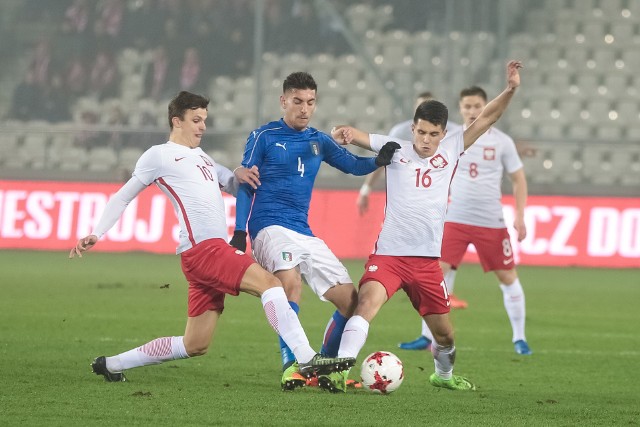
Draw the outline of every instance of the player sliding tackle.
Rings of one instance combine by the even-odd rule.
[[[255,186],[259,184],[257,169],[238,168],[235,175],[226,168],[218,164],[199,147],[206,125],[208,99],[198,95],[183,91],[170,102],[168,110],[169,139],[166,143],[150,147],[138,160],[132,177],[108,202],[100,220],[91,234],[80,239],[70,253],[70,259],[92,248],[105,233],[114,225],[130,202],[149,185],[154,184],[171,200],[180,224],[179,243],[177,252],[181,257],[182,270],[189,284],[188,297],[188,316],[184,335],[158,338],[141,346],[111,357],[99,356],[92,363],[93,372],[109,381],[125,381],[124,371],[132,368],[203,355],[207,352],[219,318],[222,313],[226,294],[237,295],[242,292],[260,297],[268,321],[293,352],[299,363],[299,372],[305,377],[350,368],[356,358],[339,359],[321,356],[313,350],[295,312],[290,307],[281,283],[276,277],[262,268],[249,256],[226,243],[227,233],[226,215],[220,188],[235,195],[239,182]]]
[[[435,370],[429,380],[433,386],[459,390],[474,390],[475,386],[466,378],[452,374],[455,357],[454,332],[449,317],[450,303],[439,261],[444,223],[450,185],[458,160],[471,145],[496,122],[505,110],[520,83],[519,69],[523,66],[517,61],[510,61],[507,66],[507,88],[488,104],[476,120],[463,131],[447,136],[448,111],[445,105],[433,100],[424,102],[416,109],[412,126],[413,142],[399,141],[399,147],[386,170],[387,203],[384,222],[373,253],[365,264],[365,272],[360,281],[357,305],[353,316],[346,322],[338,353],[339,357],[356,357],[366,341],[370,323],[387,300],[401,288],[407,293],[414,307],[427,323],[434,336],[432,348]],[[388,140],[388,136],[369,134],[349,126],[340,126],[332,130],[332,137],[341,144],[352,144],[378,152]],[[321,387],[333,392],[346,391],[347,370],[320,376],[319,383]]]

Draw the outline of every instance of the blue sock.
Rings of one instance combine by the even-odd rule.
[[[279,337],[280,346],[282,362],[283,370],[287,368],[295,362],[295,357],[292,352],[290,348],[289,348],[281,337]],[[290,301],[289,300],[289,304],[296,314],[300,313],[299,312],[299,307],[297,303]]]
[[[321,353],[325,356],[332,357],[337,357],[341,339],[347,320],[338,310],[336,310],[329,322],[325,331]]]

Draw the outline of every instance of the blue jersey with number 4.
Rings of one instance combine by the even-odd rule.
[[[248,221],[249,234],[253,240],[261,229],[273,225],[279,225],[305,235],[314,236],[308,224],[308,213],[313,186],[322,161],[346,173],[357,175],[366,175],[376,169],[375,158],[356,156],[335,142],[329,135],[310,127],[300,132],[290,127],[281,119],[269,123],[253,131],[247,140],[242,165],[247,168],[258,166],[261,184],[255,192],[249,185],[242,185],[238,192],[236,206],[236,230],[245,230]]]

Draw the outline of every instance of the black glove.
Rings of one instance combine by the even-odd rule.
[[[388,141],[380,150],[375,160],[375,164],[379,167],[386,166],[390,164],[393,156],[396,150],[402,148],[397,142],[393,141]]]
[[[235,230],[232,238],[229,243],[230,245],[239,250],[243,252],[246,252],[247,243],[246,239],[248,234],[244,231],[239,230]]]

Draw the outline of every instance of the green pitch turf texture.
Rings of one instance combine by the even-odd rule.
[[[565,426],[586,425],[640,425],[640,313],[640,275],[638,270],[519,267],[527,299],[527,337],[535,354],[528,357],[515,355],[511,342],[511,331],[493,274],[483,274],[477,265],[464,265],[458,274],[455,293],[469,301],[469,309],[452,312],[457,344],[456,372],[472,379],[479,386],[476,392],[456,392],[434,388],[427,383],[434,366],[429,352],[397,350],[397,342],[416,338],[420,329],[419,320],[403,292],[386,304],[372,324],[368,340],[350,377],[357,378],[362,357],[376,350],[391,350],[404,361],[405,381],[397,392],[386,397],[359,390],[337,395],[310,388],[285,393],[280,390],[280,358],[276,335],[268,326],[259,299],[246,295],[227,298],[227,307],[216,332],[213,344],[207,356],[130,370],[127,383],[108,383],[90,372],[89,362],[96,356],[117,354],[160,336],[182,335],[186,317],[186,286],[176,255],[86,253],[82,259],[69,260],[64,252],[1,251],[0,256],[0,425],[40,426],[137,425],[193,426],[202,425],[249,426],[316,425],[322,426],[515,425]],[[318,348],[326,324],[334,309],[304,288],[300,317],[314,346]],[[347,262],[354,281],[362,273],[362,261]]]

